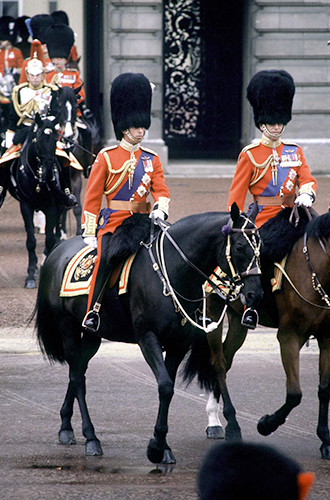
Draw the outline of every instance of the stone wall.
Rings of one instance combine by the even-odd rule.
[[[295,79],[296,91],[293,107],[293,117],[284,134],[285,139],[292,139],[303,147],[307,161],[313,172],[330,172],[330,48],[327,44],[330,37],[330,1],[267,0],[263,1],[254,0],[250,3],[247,26],[248,31],[247,36],[248,42],[245,55],[246,60],[245,87],[253,74],[261,69],[286,69]],[[245,126],[243,134],[247,144],[253,137],[259,136],[253,122],[251,108],[245,99],[243,105]]]

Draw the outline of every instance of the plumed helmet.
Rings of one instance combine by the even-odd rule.
[[[41,61],[43,65],[44,66],[45,66],[44,57],[42,49],[41,42],[37,39],[36,39],[32,41],[30,49],[30,59],[37,59]]]
[[[152,90],[151,85],[147,77],[140,73],[123,73],[115,78],[112,84],[110,95],[111,115],[116,137],[119,141],[124,136],[122,132],[132,127],[136,128],[141,127],[148,129],[151,123],[151,108]]]
[[[3,16],[1,17],[0,18],[0,40],[7,40],[11,42],[11,43],[15,43],[17,35],[17,30],[15,24],[15,20],[13,17],[9,16]]]
[[[26,68],[26,73],[33,75],[38,75],[44,72],[44,68],[43,64],[39,59],[35,58],[28,60],[28,62]]]
[[[253,108],[255,125],[259,128],[260,124],[281,124],[285,125],[291,120],[292,104],[295,91],[295,86],[292,76],[287,72],[283,70],[263,70],[255,74],[252,78],[247,88],[247,97],[250,103]]]
[[[48,28],[54,24],[53,18],[50,15],[46,14],[40,14],[36,15],[31,18],[30,27],[32,34],[33,39],[39,39],[42,44],[46,44],[45,37],[45,33]]]
[[[65,11],[61,10],[58,10],[51,13],[51,17],[53,18],[55,24],[66,24],[68,27],[69,25],[69,20],[68,16]]]
[[[16,29],[17,31],[17,35],[19,35],[22,39],[23,40],[27,40],[29,37],[29,32],[25,21],[30,18],[27,18],[29,17],[24,15],[16,19],[15,24]]]
[[[74,43],[74,33],[72,29],[68,26],[64,24],[55,24],[47,29],[45,34],[45,38],[49,55],[51,59],[56,57],[68,59],[71,49]]]

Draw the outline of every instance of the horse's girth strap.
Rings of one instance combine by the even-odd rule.
[[[273,197],[259,196],[254,195],[253,198],[255,203],[256,200],[260,206],[290,206],[294,203],[295,195]]]
[[[107,200],[107,204],[108,208],[110,208],[114,210],[120,210],[143,213],[149,213],[150,211],[151,204],[146,202],[135,202],[119,200]]]

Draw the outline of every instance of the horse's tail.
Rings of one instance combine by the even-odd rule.
[[[206,389],[212,392],[216,386],[216,376],[214,368],[211,363],[211,353],[206,334],[199,331],[195,330],[191,346],[189,351],[185,359],[181,372],[183,379],[188,385],[193,381],[196,376],[199,384],[202,389]]]
[[[47,279],[43,279],[43,275],[45,270],[44,265],[41,270],[36,306],[35,308],[36,316],[35,326],[37,331],[37,338],[40,349],[44,356],[48,358],[51,363],[57,362],[61,363],[65,363],[64,352],[62,338],[57,325],[58,324],[56,316],[53,310],[50,306],[46,287],[47,285]]]

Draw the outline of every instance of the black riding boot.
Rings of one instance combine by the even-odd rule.
[[[102,238],[102,242],[100,262],[97,275],[90,309],[85,316],[82,323],[83,329],[91,333],[96,333],[100,326],[100,311],[102,299],[113,269],[114,269],[114,262],[109,262],[106,255],[112,235],[112,233],[107,233]]]
[[[66,167],[62,167],[59,174],[60,182],[55,179],[51,181],[51,188],[61,204],[66,208],[71,208],[78,205],[77,200],[75,196],[70,192],[71,183],[70,182],[70,167],[68,166]]]
[[[9,177],[9,169],[7,165],[3,166],[0,165],[0,209],[3,204],[6,195]]]

